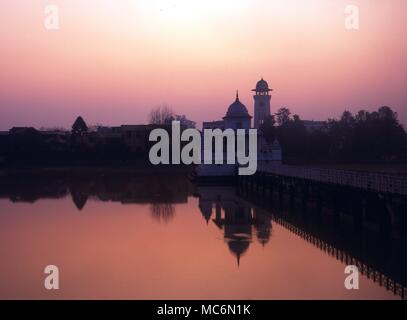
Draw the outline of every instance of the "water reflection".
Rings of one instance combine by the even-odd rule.
[[[236,257],[238,267],[240,264],[240,260],[249,248],[254,236],[263,246],[268,243],[271,236],[272,223],[271,222],[271,216],[264,211],[258,208],[254,208],[247,202],[237,196],[235,187],[225,187],[201,186],[197,188],[199,199],[199,206],[203,216],[208,224],[213,216],[212,222],[223,232],[224,239],[233,255]]]
[[[175,208],[173,204],[169,203],[156,203],[150,205],[150,210],[153,217],[158,221],[162,222],[167,223],[173,219],[175,215]]]
[[[93,171],[83,170],[73,171],[49,171],[45,173],[25,172],[16,172],[3,174],[0,180],[0,198],[6,198],[15,203],[33,203],[41,199],[60,199],[70,195],[74,204],[79,211],[83,210],[88,200],[93,199],[106,202],[118,202],[122,204],[149,204],[151,215],[158,221],[168,223],[175,215],[175,204],[186,203],[188,198],[192,193],[192,186],[185,174],[171,174],[164,176],[157,174],[145,174],[134,171],[97,170]]]
[[[341,206],[318,205],[309,196],[306,201],[300,195],[271,193],[266,196],[229,186],[193,186],[184,174],[157,175],[137,172],[96,170],[92,171],[75,170],[73,171],[23,172],[3,173],[0,177],[1,258],[4,262],[0,274],[18,274],[26,264],[47,263],[56,260],[67,270],[76,270],[76,262],[92,256],[91,267],[106,266],[102,274],[95,273],[92,284],[105,281],[104,292],[111,292],[118,281],[126,281],[126,289],[102,297],[113,298],[240,298],[392,298],[391,293],[403,298],[406,293],[406,243],[401,232],[396,238],[382,232],[373,232],[371,219],[366,223],[357,219],[353,223],[346,212],[347,202],[357,203],[358,195],[343,192],[343,198],[334,200]],[[356,264],[364,275],[363,290],[352,294],[343,290],[343,269],[346,264]],[[93,298],[100,297],[93,290],[85,291],[82,276],[78,281],[74,297]],[[16,280],[11,276],[2,281],[6,289],[8,278],[15,297],[24,297],[26,284],[16,285]],[[33,289],[28,297],[35,298],[47,295]],[[114,272],[134,275],[123,279],[112,276]],[[313,272],[320,272],[320,279],[310,282]],[[65,205],[74,203],[76,215]],[[9,297],[6,291],[0,290],[0,297]],[[47,251],[51,239],[57,244]],[[25,204],[23,213],[17,205]],[[72,275],[72,282],[82,273]],[[150,216],[151,223],[143,218]],[[24,279],[32,277],[25,274]],[[64,297],[73,297],[67,293]]]

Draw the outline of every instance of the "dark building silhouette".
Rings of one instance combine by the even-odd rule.
[[[260,209],[254,208],[247,202],[237,196],[235,187],[198,186],[198,192],[199,198],[199,206],[204,219],[208,223],[213,216],[212,222],[223,232],[224,239],[230,251],[236,258],[239,267],[241,258],[246,253],[252,243],[257,237],[257,241],[263,245],[267,244],[271,236],[272,225],[270,216],[265,212]],[[213,214],[213,208],[215,209]]]

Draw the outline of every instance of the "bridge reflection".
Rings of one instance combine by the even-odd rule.
[[[251,177],[250,179],[241,179],[237,185],[238,195],[270,213],[273,222],[279,224],[343,263],[347,265],[356,265],[362,274],[404,299],[406,298],[407,271],[407,233],[405,221],[407,199],[400,197],[390,197],[372,192],[358,191],[354,189],[323,184],[311,184],[305,181],[296,181],[280,179]]]
[[[392,291],[395,295],[399,295],[402,299],[406,299],[407,289],[404,285],[379,271],[376,270],[369,265],[348,253],[348,252],[339,249],[330,243],[324,241],[291,224],[280,217],[275,217],[273,220],[293,233],[299,236],[308,242],[319,248],[321,250],[340,261],[346,265],[356,265],[359,271],[368,278],[379,284],[382,288],[383,285],[387,290]]]

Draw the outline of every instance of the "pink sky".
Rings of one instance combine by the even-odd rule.
[[[0,5],[0,130],[22,125],[70,127],[76,116],[82,115],[89,124],[100,123],[110,125],[145,123],[152,107],[165,103],[171,105],[177,113],[186,115],[199,123],[205,120],[214,120],[223,117],[238,88],[242,100],[253,114],[253,102],[250,91],[262,75],[273,89],[272,113],[284,105],[303,118],[321,120],[339,116],[344,109],[356,111],[362,108],[372,110],[386,104],[398,112],[403,123],[407,126],[407,45],[405,41],[407,2],[403,0],[334,0],[87,0],[2,0]],[[349,3],[359,5],[361,22],[359,31],[348,32],[344,26],[344,9]],[[60,12],[60,31],[47,31],[44,27],[44,7],[50,3],[58,5]]]

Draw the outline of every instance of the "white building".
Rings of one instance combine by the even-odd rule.
[[[219,129],[223,130],[230,129],[243,129],[248,130],[252,128],[251,121],[252,117],[249,113],[245,105],[241,102],[237,92],[235,101],[229,106],[223,120],[208,122],[203,122],[203,130],[208,129]],[[261,79],[253,90],[255,92],[254,97],[254,111],[255,115],[254,124],[254,129],[259,129],[266,118],[270,116],[271,112],[271,97],[270,92],[272,91],[265,80]],[[197,167],[196,172],[198,177],[226,177],[235,176],[237,172],[237,165],[230,165],[226,164],[202,164]],[[281,163],[281,147],[277,140],[272,145],[268,144],[260,133],[258,135],[258,161],[271,161],[275,163]],[[224,149],[224,162],[226,159],[226,146]]]
[[[249,113],[245,105],[241,102],[237,92],[236,96],[236,100],[230,105],[224,118],[221,120],[203,123],[203,129],[214,129],[218,128],[224,130],[229,128],[236,129],[247,129],[251,128],[251,121],[252,117]],[[271,114],[271,94],[272,89],[270,89],[268,83],[263,78],[256,83],[256,88],[252,90],[255,94],[253,95],[254,103],[254,121],[253,128],[259,129],[264,122]]]
[[[203,122],[203,129],[220,129],[224,130],[229,129],[247,129],[247,130],[251,128],[251,120],[252,118],[249,113],[245,105],[239,101],[239,97],[237,92],[236,99],[229,107],[226,114],[223,118],[223,120],[214,121],[210,122]]]

